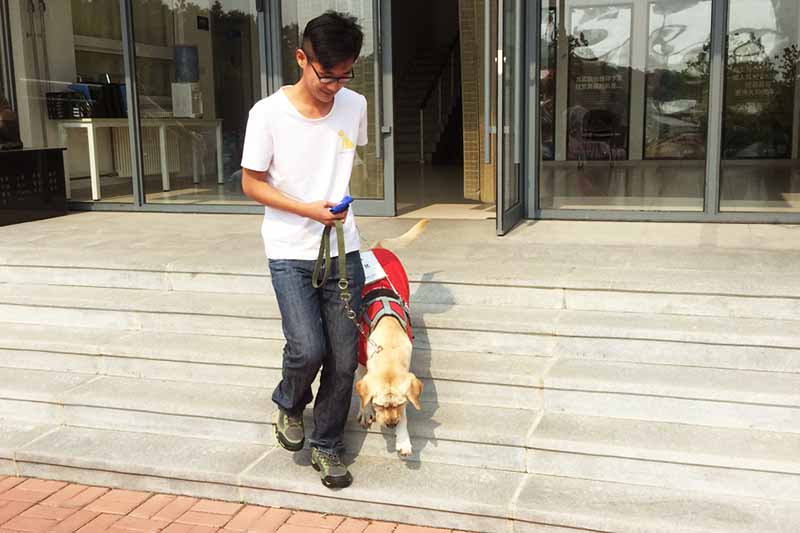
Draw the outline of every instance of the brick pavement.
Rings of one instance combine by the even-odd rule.
[[[93,533],[103,531],[115,533],[142,533],[147,532],[182,533],[350,533],[451,533],[451,530],[433,528],[284,509],[154,493],[89,486],[58,481],[0,476],[0,533]]]

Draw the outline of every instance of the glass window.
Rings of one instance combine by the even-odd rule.
[[[603,3],[589,0],[543,1],[541,37],[541,115],[540,207],[546,209],[586,209],[702,211],[704,198],[711,14],[711,0],[643,0]]]
[[[731,0],[726,54],[720,201],[720,211],[800,211],[800,173],[798,167],[798,126],[800,111],[796,78],[797,61],[800,56],[798,37],[800,10],[797,3],[778,0]]]
[[[117,2],[102,2],[86,0],[59,2],[42,2],[18,3],[20,7],[9,11],[9,25],[15,73],[15,89],[21,141],[26,148],[64,146],[65,176],[68,194],[72,200],[88,200],[99,199],[122,202],[131,202],[132,181],[129,176],[120,178],[117,165],[127,157],[126,165],[130,165],[128,155],[120,154],[115,158],[113,133],[110,129],[97,127],[98,120],[118,120],[126,129],[128,124],[125,111],[124,75],[121,57],[121,33]]]
[[[367,98],[369,140],[367,146],[357,147],[357,154],[350,181],[350,193],[354,198],[379,199],[384,197],[383,161],[376,158],[376,154],[375,117],[375,50],[373,44],[373,3],[350,0],[337,1],[327,0],[311,2],[292,0],[283,0],[282,4],[282,72],[284,84],[293,84],[300,78],[300,70],[295,59],[295,52],[301,43],[303,30],[308,21],[330,9],[348,13],[357,17],[364,33],[364,39],[360,56],[354,67],[355,79],[346,86]]]
[[[134,37],[137,43],[137,85],[139,96],[145,199],[149,203],[188,204],[253,204],[242,192],[240,163],[248,112],[261,95],[258,33],[255,8],[250,2],[235,1],[163,2],[159,0],[134,0]],[[120,131],[120,135],[127,140],[127,132]]]

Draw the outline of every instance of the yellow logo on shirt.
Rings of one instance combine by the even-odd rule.
[[[354,144],[345,133],[343,130],[338,130],[338,134],[341,139],[342,145],[342,150],[351,150],[355,148]]]

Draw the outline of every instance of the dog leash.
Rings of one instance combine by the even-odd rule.
[[[344,304],[346,317],[352,321],[360,333],[375,349],[372,355],[377,355],[383,348],[369,337],[359,322],[357,313],[350,306],[352,295],[349,290],[349,282],[347,278],[346,258],[343,226],[342,221],[337,219],[335,225],[337,240],[339,278],[338,285],[340,292],[339,298]],[[324,229],[318,255],[312,277],[312,287],[317,289],[325,285],[329,276],[331,260],[330,253],[330,234],[334,226],[326,226]]]

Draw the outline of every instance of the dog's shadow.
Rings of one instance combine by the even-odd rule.
[[[411,283],[410,308],[414,334],[411,370],[424,384],[421,400],[421,410],[417,411],[413,405],[407,403],[408,428],[414,453],[402,459],[407,468],[414,470],[419,469],[427,450],[438,447],[437,429],[442,425],[436,416],[439,406],[437,385],[432,357],[436,346],[427,329],[426,315],[443,313],[455,304],[455,297],[447,286],[433,280],[440,271],[424,273],[419,281]],[[359,429],[348,444],[348,448],[360,453],[366,444],[368,433],[360,429],[356,421],[359,405],[359,396],[355,393],[347,424]],[[385,444],[383,451],[397,453],[394,429],[379,428],[374,424],[369,432],[381,431]],[[377,450],[363,450],[367,453]],[[423,308],[419,304],[429,304]]]

